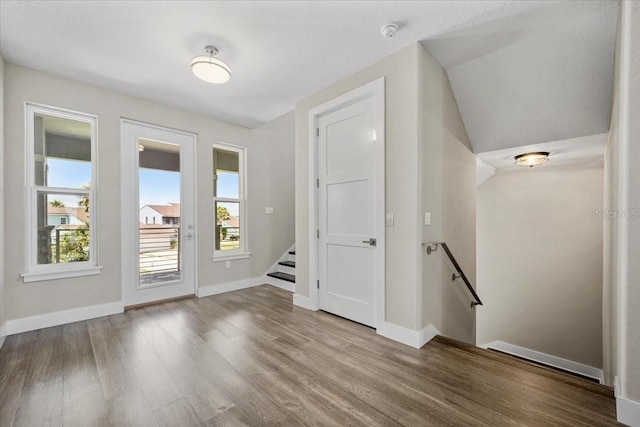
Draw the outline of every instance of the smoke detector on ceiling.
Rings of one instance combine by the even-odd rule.
[[[382,35],[386,38],[390,38],[394,37],[398,30],[398,25],[394,23],[388,23],[382,27],[381,30]]]

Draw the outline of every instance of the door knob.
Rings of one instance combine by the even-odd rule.
[[[362,243],[366,243],[370,245],[371,246],[376,246],[377,244],[377,239],[375,238],[369,238],[369,240],[362,241]]]

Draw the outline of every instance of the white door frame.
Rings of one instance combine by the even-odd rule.
[[[189,132],[155,125],[143,122],[122,118],[120,122],[121,178],[121,207],[128,203],[133,203],[136,207],[139,202],[139,192],[138,185],[130,185],[130,183],[138,182],[137,144],[133,144],[126,138],[124,130],[126,124],[145,127],[152,131],[169,132],[190,138],[193,142],[193,153],[192,157],[194,186],[185,197],[191,197],[193,201],[193,220],[195,228],[193,243],[194,258],[192,262],[193,272],[193,284],[192,293],[197,296],[198,284],[198,245],[196,184],[197,178],[197,135]],[[134,305],[147,302],[134,300],[129,302],[125,296],[131,292],[130,288],[133,284],[131,282],[132,277],[138,277],[135,273],[138,268],[138,257],[132,257],[130,253],[138,251],[137,242],[139,215],[137,211],[135,215],[125,209],[121,209],[121,298],[124,305]],[[160,296],[160,299],[175,297],[172,295]],[[181,195],[185,191],[181,181]]]
[[[318,150],[319,140],[316,131],[319,125],[319,118],[347,106],[371,97],[375,97],[376,135],[376,194],[377,202],[375,231],[377,240],[375,289],[374,294],[374,301],[376,316],[376,329],[383,328],[385,319],[385,216],[385,81],[382,77],[315,107],[309,111],[309,240],[309,308],[313,310],[319,310],[319,292],[317,286],[319,275],[319,240],[316,235],[319,225],[319,190],[317,186],[319,154]]]

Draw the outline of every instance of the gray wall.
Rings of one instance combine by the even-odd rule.
[[[478,309],[477,336],[479,344],[501,341],[598,368],[602,367],[602,310],[602,219],[597,216],[603,209],[603,168],[543,167],[541,168],[500,171],[478,187],[477,242],[478,264],[478,290],[485,305]]]
[[[640,49],[640,3],[623,0],[620,7],[616,51],[611,128],[605,164],[607,182],[606,207],[608,211],[616,213],[605,223],[605,260],[603,306],[603,341],[605,381],[610,385],[617,376],[621,384],[620,396],[640,403],[640,327],[640,263],[640,219],[632,213],[640,211],[640,172],[637,167],[640,156],[640,124],[637,119],[640,115],[640,58],[637,54]],[[631,218],[621,216],[631,214]]]
[[[629,170],[630,195],[629,207],[633,209],[640,209],[640,159],[640,45],[640,4],[628,1],[625,10],[629,15],[630,24],[629,29],[629,50],[630,54],[629,75],[629,105],[627,115],[629,126],[629,135],[630,149],[628,161],[630,165]],[[640,257],[640,218],[629,223],[629,288],[627,293],[626,308],[628,315],[626,321],[627,365],[624,391],[628,397],[640,403]]]
[[[5,281],[6,319],[13,319],[121,300],[120,227],[120,117],[123,117],[198,134],[197,159],[197,200],[199,267],[198,275],[200,286],[213,285],[262,276],[293,242],[293,192],[292,187],[293,163],[279,162],[277,156],[293,148],[292,113],[259,130],[251,130],[208,117],[6,63],[5,71],[5,108],[6,140],[12,142],[6,146],[3,169],[6,176],[24,178],[24,102],[30,101],[94,114],[98,116],[99,183],[97,204],[100,220],[99,262],[104,268],[101,275],[30,283],[23,283],[18,275],[25,271],[25,243],[24,186],[20,184],[6,188],[4,203],[13,208],[5,210],[6,222],[12,224],[3,236],[3,241],[12,248],[5,252],[3,273]],[[248,214],[251,257],[245,260],[231,261],[231,268],[225,268],[225,262],[212,262],[214,228],[212,162],[212,145],[215,140],[248,147],[249,168],[248,173]],[[274,206],[276,214],[271,219],[286,227],[281,233],[265,232],[264,223],[264,206]],[[274,196],[270,193],[272,186],[280,186],[283,190]],[[271,169],[272,164],[280,164],[277,170]]]
[[[248,147],[247,158],[248,162],[247,219],[249,226],[249,249],[252,254],[249,259],[232,261],[231,268],[225,268],[225,262],[211,262],[212,247],[201,258],[201,263],[205,262],[208,267],[206,272],[201,268],[200,285],[204,286],[227,283],[246,278],[262,276],[294,243],[295,222],[294,197],[294,115],[292,111],[267,124],[252,130],[250,139],[244,145]],[[213,158],[209,152],[207,170],[213,170]],[[265,215],[265,207],[274,207],[274,215]],[[212,179],[210,189],[198,193],[202,194],[213,194]],[[210,205],[211,213],[214,205]]]
[[[419,92],[418,127],[420,159],[419,195],[422,199],[417,221],[423,242],[446,242],[472,284],[475,284],[476,270],[476,189],[475,182],[476,160],[470,148],[470,143],[445,70],[425,49],[418,49],[418,88]],[[475,311],[470,308],[471,298],[461,279],[452,284],[451,275],[455,271],[442,250],[428,255],[421,247],[421,285],[418,290],[423,294],[418,299],[422,304],[421,328],[431,323],[444,335],[475,345]],[[425,227],[423,213],[431,212],[432,224]]]
[[[469,149],[469,142],[445,71],[421,45],[416,43],[364,69],[297,103],[296,108],[296,265],[297,276],[296,293],[309,296],[309,246],[308,117],[310,109],[380,77],[385,77],[386,125],[385,165],[386,211],[394,214],[395,226],[386,229],[386,297],[385,318],[388,323],[419,331],[430,323],[449,336],[472,342],[474,314],[468,309],[470,300],[463,290],[454,294],[450,291],[450,266],[440,253],[428,263],[421,246],[423,239],[444,240],[451,242],[471,278],[475,277],[475,158]],[[427,228],[423,225],[424,211],[432,212],[433,225]]]
[[[4,218],[4,129],[4,60],[0,53],[0,165],[2,166],[0,172],[0,348],[4,342],[6,319],[6,310],[5,308],[6,302],[4,294],[4,249],[5,241]]]
[[[378,78],[385,76],[386,124],[386,178],[386,211],[395,214],[395,226],[386,230],[386,321],[410,329],[418,329],[417,278],[420,245],[416,215],[418,211],[417,174],[418,169],[417,146],[417,83],[416,62],[419,45],[414,44],[320,91],[296,104],[295,182],[296,226],[296,293],[309,296],[309,184],[308,115],[310,109]]]

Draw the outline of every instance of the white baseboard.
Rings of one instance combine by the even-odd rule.
[[[436,327],[430,324],[421,330],[414,330],[396,325],[386,322],[381,327],[377,328],[377,333],[385,337],[415,348],[420,348],[436,336],[440,334]]]
[[[489,348],[497,350],[530,360],[571,372],[594,379],[603,384],[603,371],[600,369],[562,358],[522,347],[499,341],[495,341],[479,346],[486,349]]]
[[[237,281],[220,284],[201,287],[198,288],[197,293],[198,298],[220,294],[261,285],[265,283],[264,276],[246,279]]]
[[[124,312],[124,307],[122,301],[96,305],[33,316],[6,321],[6,331],[7,335],[11,335],[24,332],[66,324],[91,319],[120,313]]]
[[[264,279],[264,283],[286,290],[290,292],[295,292],[295,283],[290,282],[271,277],[272,276],[265,276]]]
[[[312,299],[306,296],[301,295],[297,293],[294,293],[293,298],[293,305],[313,311],[318,311],[319,309],[317,302],[312,301]]]
[[[624,398],[620,396],[621,392],[620,380],[616,375],[614,382],[614,392],[616,400],[616,405],[617,421],[632,427],[640,427],[640,402],[638,402]]]

